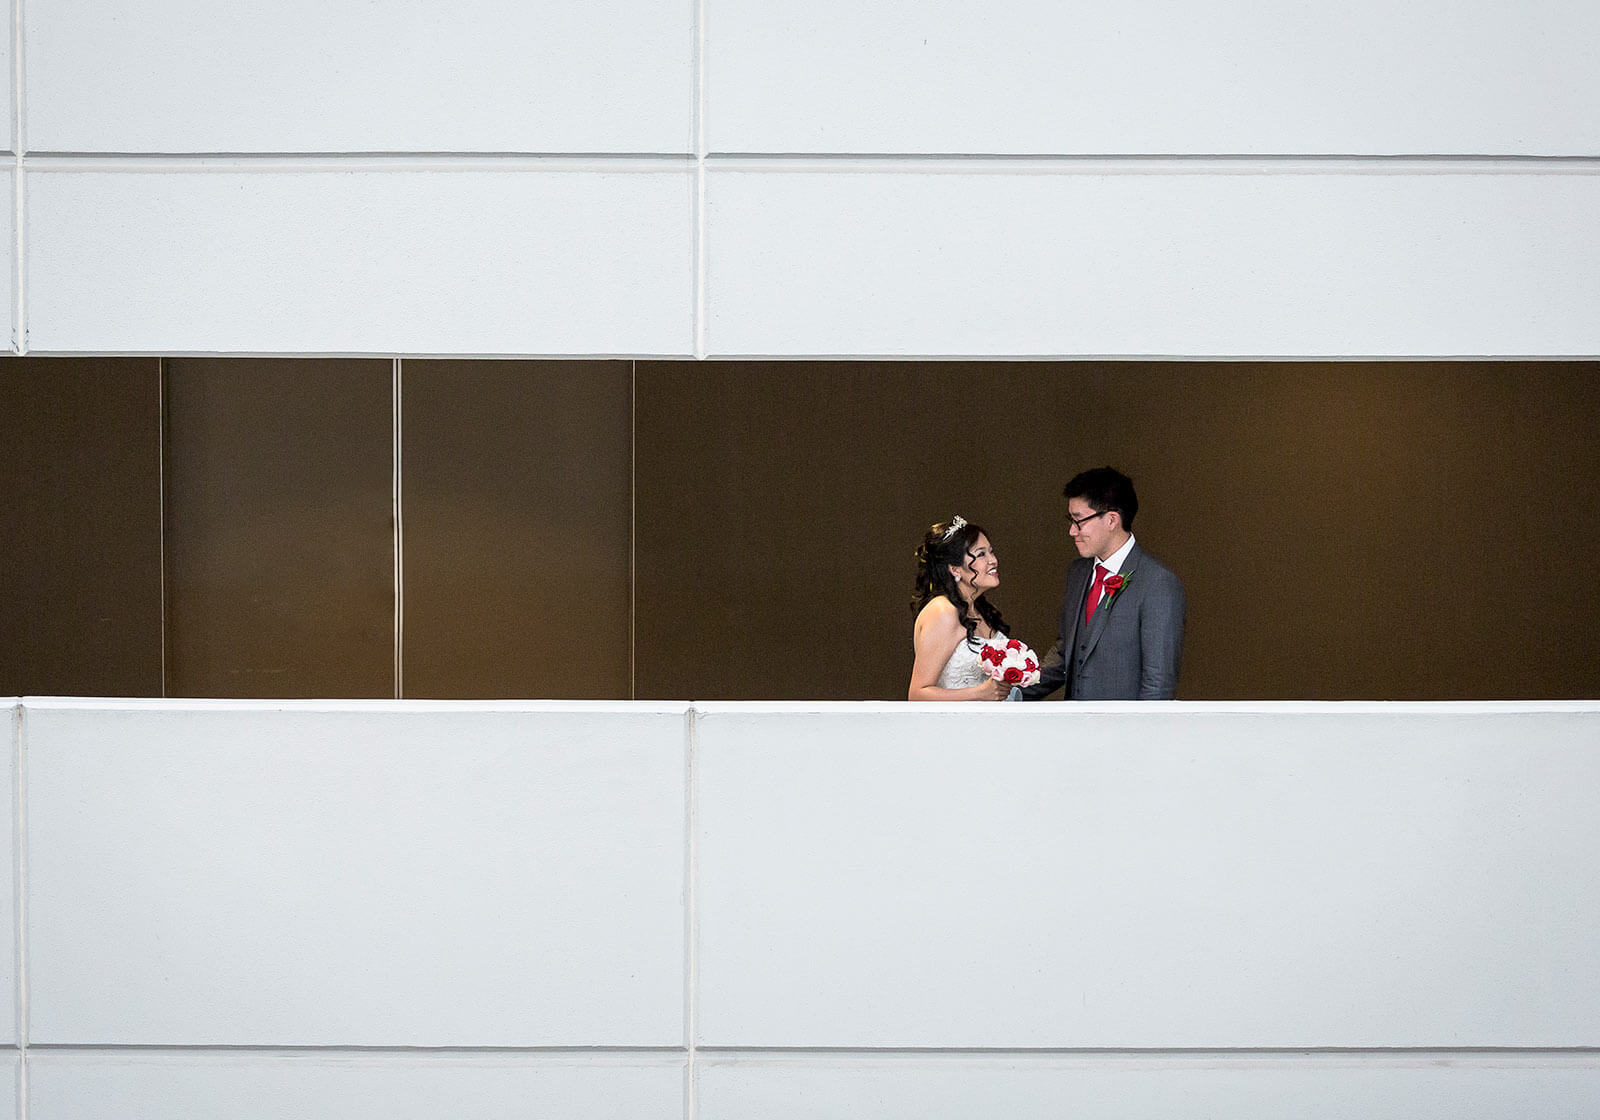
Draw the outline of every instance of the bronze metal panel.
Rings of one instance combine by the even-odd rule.
[[[161,524],[159,360],[154,358],[6,358],[0,358],[0,412],[6,431],[0,443],[0,495],[5,537],[0,553],[0,694],[161,696]]]
[[[392,697],[394,688],[391,362],[385,360],[185,358],[169,360],[167,466],[168,693],[177,696],[256,697]]]
[[[407,696],[447,698],[627,698],[629,694],[629,549],[631,525],[631,363],[558,361],[407,361],[403,363],[404,690]]]
[[[1600,363],[820,363],[638,363],[637,664],[640,697],[765,698],[903,698],[910,666],[912,553],[928,523],[959,513],[989,529],[1001,557],[1002,584],[995,596],[1017,635],[1042,650],[1053,642],[1062,577],[1071,555],[1059,489],[1079,469],[1111,462],[1135,478],[1142,505],[1135,534],[1184,579],[1190,604],[1180,698],[1558,699],[1600,696],[1600,597],[1591,567],[1600,543]]]

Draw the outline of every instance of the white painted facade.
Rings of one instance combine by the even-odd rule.
[[[1600,866],[1600,703],[1029,705],[113,701],[11,700],[13,920],[4,924],[18,1013],[4,1023],[27,1117],[617,1116],[701,1119],[809,1117],[1587,1117],[1600,1110]]]
[[[1600,1113],[1599,705],[1210,705],[913,710],[904,705],[500,705],[5,701],[13,790],[0,831],[14,885],[0,962],[17,1013],[0,1019],[0,1052],[17,1084],[0,1117],[684,1117],[1590,1117]],[[1585,0],[1358,3],[1336,6],[844,2],[465,2],[13,0],[3,56],[9,227],[0,274],[15,353],[886,357],[1600,357],[1600,9]]]
[[[8,102],[13,236],[6,241],[14,352],[864,357],[1597,357],[1600,345],[1600,100],[1594,97],[1600,10],[1584,0],[1359,3],[1278,8],[1218,0],[1178,7],[999,0],[979,6],[831,0],[421,3],[14,0]]]

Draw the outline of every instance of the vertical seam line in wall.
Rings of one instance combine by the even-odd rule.
[[[25,263],[26,237],[25,175],[24,160],[25,146],[24,127],[23,0],[14,0],[10,33],[12,53],[11,80],[13,105],[12,120],[14,154],[13,243],[13,348],[19,355],[27,352],[26,268]]]
[[[26,715],[24,706],[19,702],[13,707],[14,819],[14,922],[15,950],[14,954],[16,1034],[19,1052],[18,1080],[16,1088],[18,1120],[26,1120],[28,1109],[28,996],[26,938],[26,748]]]
[[[404,695],[403,681],[404,579],[402,459],[403,452],[402,379],[402,359],[397,355],[392,361],[391,399],[392,403],[392,518],[394,586],[393,595],[394,641],[394,697],[401,700]]]
[[[692,257],[693,263],[693,349],[696,360],[703,360],[706,356],[707,280],[707,251],[706,160],[707,154],[706,131],[707,88],[706,49],[706,0],[694,0],[694,91],[692,112],[695,155],[695,168]]]
[[[169,667],[168,646],[168,602],[166,538],[167,429],[168,425],[167,390],[168,358],[162,356],[158,361],[157,393],[158,397],[157,449],[158,487],[158,555],[160,668],[160,696],[165,699],[168,694]]]
[[[694,1120],[696,1107],[697,1051],[697,988],[698,984],[697,895],[697,713],[691,701],[685,717],[685,770],[684,899],[684,1044],[686,1053],[685,1076],[685,1120]]]

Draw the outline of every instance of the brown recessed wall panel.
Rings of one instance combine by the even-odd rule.
[[[159,360],[152,358],[26,358],[0,358],[0,415],[5,421],[0,445],[0,498],[6,540],[0,550],[0,694],[161,696],[161,534]]]
[[[631,362],[407,361],[403,363],[404,689],[406,696],[450,698],[627,698],[630,694]]]
[[[1048,647],[1068,553],[1060,485],[1078,469],[1112,462],[1134,476],[1142,502],[1135,533],[1184,578],[1190,602],[1181,698],[1539,699],[1600,697],[1600,599],[1591,559],[1600,549],[1600,365],[1589,363],[638,363],[637,683],[640,697],[903,698],[910,667],[912,554],[927,524],[957,512],[988,527],[1003,561],[998,599],[1018,637]]]
[[[178,696],[259,697],[392,697],[394,693],[394,597],[392,471],[392,362],[383,359],[170,359],[167,378],[167,484],[168,694]]]

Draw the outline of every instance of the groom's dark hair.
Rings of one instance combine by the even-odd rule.
[[[1122,526],[1131,532],[1138,507],[1138,502],[1132,480],[1114,468],[1107,466],[1081,472],[1066,483],[1062,493],[1065,499],[1081,498],[1098,512],[1114,510],[1120,514]]]

